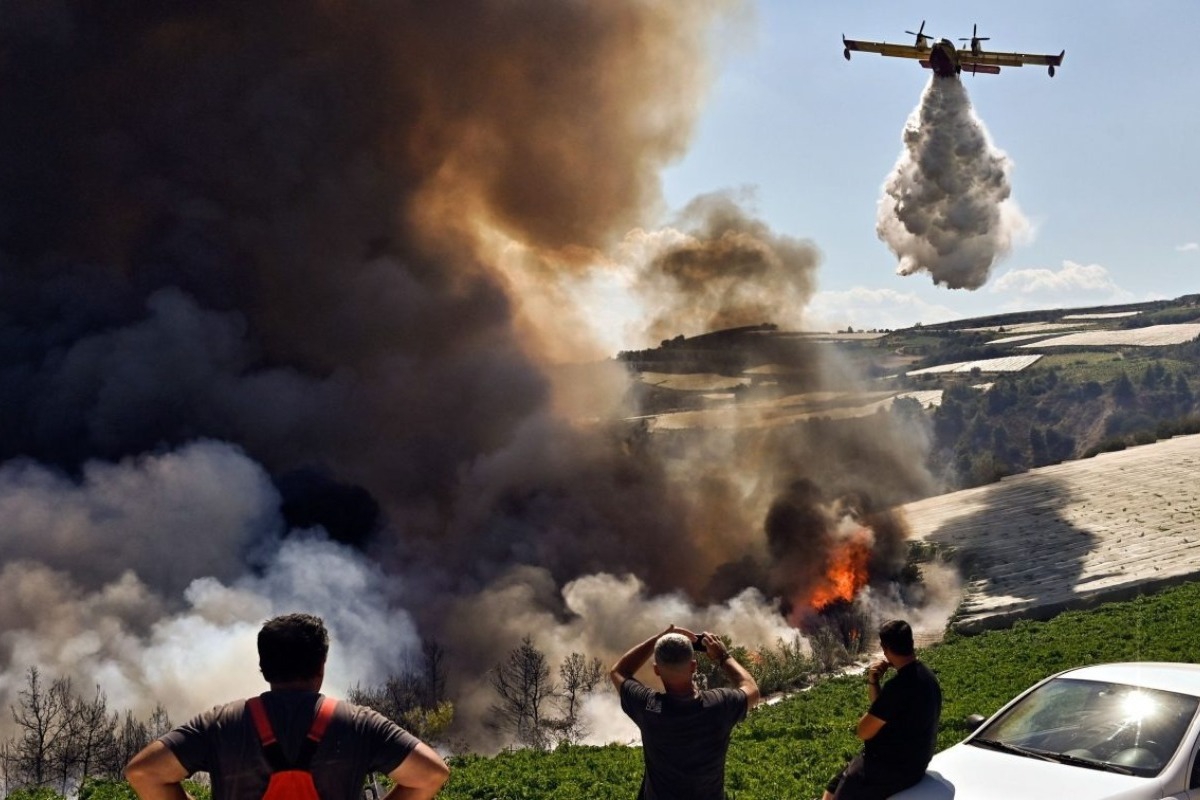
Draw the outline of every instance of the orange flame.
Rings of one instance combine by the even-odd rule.
[[[863,537],[857,537],[838,544],[830,555],[822,583],[810,591],[807,605],[817,611],[821,611],[836,601],[851,601],[862,588],[867,584],[870,549]]]

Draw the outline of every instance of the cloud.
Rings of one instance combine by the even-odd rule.
[[[891,329],[904,328],[919,323],[927,324],[960,318],[962,314],[942,305],[928,302],[914,293],[864,287],[855,287],[842,291],[820,291],[814,295],[808,309],[810,325],[815,329],[841,329],[849,325],[857,329],[886,328]]]
[[[1098,264],[1077,264],[1073,261],[1063,261],[1061,270],[1040,269],[1020,270],[1010,270],[997,279],[992,291],[1025,295],[1076,293],[1080,292],[1130,295],[1127,291],[1118,286],[1107,270]]]
[[[1097,264],[1082,265],[1068,260],[1057,270],[1046,268],[1014,269],[999,277],[991,288],[992,292],[1013,296],[1013,304],[1024,307],[1033,304],[1056,304],[1063,305],[1097,303],[1120,303],[1135,300],[1134,294],[1118,285],[1105,267]]]
[[[1200,243],[1194,242],[1188,242],[1176,246],[1175,249],[1178,252],[1191,252],[1200,251]]]

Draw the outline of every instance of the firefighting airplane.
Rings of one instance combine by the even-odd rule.
[[[1050,76],[1054,76],[1056,67],[1060,66],[1065,55],[1065,49],[1059,55],[1038,55],[984,51],[980,43],[991,38],[977,36],[977,25],[973,27],[973,35],[969,39],[970,45],[958,48],[949,40],[944,38],[932,44],[932,37],[923,33],[925,21],[916,32],[904,31],[915,37],[915,45],[907,45],[851,40],[847,40],[843,34],[844,57],[850,61],[851,51],[872,52],[885,56],[917,59],[922,67],[933,70],[936,76],[951,77],[963,72],[997,74],[1002,66],[1019,67],[1025,64],[1046,65]],[[964,37],[960,41],[969,41]]]

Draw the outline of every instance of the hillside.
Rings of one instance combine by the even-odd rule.
[[[891,331],[820,333],[785,332],[766,324],[665,341],[656,349],[620,353],[637,378],[631,399],[652,431],[686,431],[693,428],[801,425],[814,420],[853,420],[900,404],[925,409],[932,434],[928,465],[947,490],[981,485],[1032,468],[1200,430],[1197,401],[1200,384],[1200,296],[1190,295],[1173,300],[1120,306],[1022,312]]]

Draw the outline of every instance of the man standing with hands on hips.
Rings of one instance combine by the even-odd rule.
[[[864,743],[863,750],[827,787],[822,800],[883,800],[919,782],[933,755],[942,700],[940,686],[932,671],[916,658],[911,627],[904,620],[890,620],[879,628],[879,638],[884,658],[869,665],[867,678],[870,707],[858,722],[856,734]],[[895,668],[896,674],[883,685],[880,681],[889,668]]]
[[[623,711],[637,724],[642,734],[644,774],[637,800],[723,800],[725,759],[732,729],[761,698],[755,679],[731,656],[718,636],[708,632],[698,634],[673,626],[633,647],[612,668],[609,676],[619,692]],[[733,687],[698,691],[693,680],[697,666],[695,652],[703,652],[721,666]],[[633,676],[654,655],[654,671],[662,681],[664,692],[656,692]]]

